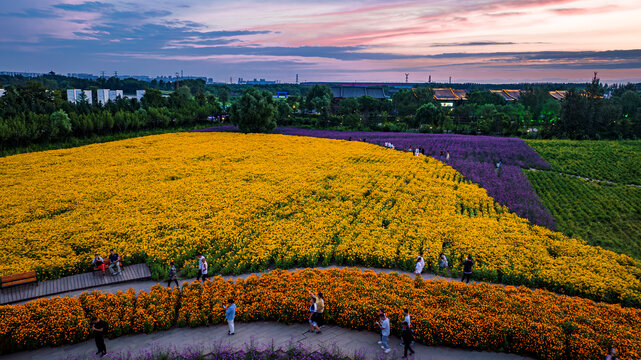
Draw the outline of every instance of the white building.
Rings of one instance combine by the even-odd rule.
[[[4,96],[4,95],[6,91],[5,89],[0,89],[0,97]]]
[[[109,90],[109,100],[113,102],[115,102],[118,98],[124,99],[124,97],[123,90]]]
[[[97,92],[97,103],[101,104],[102,105],[106,104],[109,100],[109,89],[98,89]]]
[[[145,95],[145,90],[136,90],[136,100],[137,98],[138,102],[141,102],[142,97]]]
[[[84,94],[85,98],[85,100],[89,103],[87,104],[92,104],[92,94],[91,90],[71,89],[67,89],[67,97],[68,101],[75,104],[76,103],[82,100],[82,94]]]

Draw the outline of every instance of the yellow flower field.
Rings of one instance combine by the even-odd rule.
[[[413,259],[421,249],[431,267],[442,250],[458,268],[465,253],[474,254],[476,278],[547,288],[559,292],[636,305],[641,304],[641,265],[635,260],[530,224],[494,202],[482,188],[463,180],[459,172],[431,158],[416,156],[363,143],[278,135],[215,133],[182,133],[153,136],[69,149],[18,155],[0,159],[0,253],[0,275],[35,269],[49,278],[85,270],[95,252],[105,256],[111,247],[131,261],[151,260],[165,264],[172,260],[193,266],[192,257],[198,251],[204,252],[214,272],[235,273],[269,268],[337,263],[408,269],[413,267]]]

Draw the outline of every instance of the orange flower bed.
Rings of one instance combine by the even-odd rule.
[[[90,327],[83,310],[78,299],[69,297],[62,298],[57,297],[52,299],[40,299],[21,305],[8,305],[0,306],[0,354],[16,351],[47,346],[54,346],[83,341],[87,339],[89,335]]]
[[[307,319],[308,291],[323,291],[325,298],[326,320],[341,327],[377,331],[374,324],[377,309],[384,308],[391,320],[393,333],[399,335],[403,308],[409,308],[417,341],[427,345],[437,345],[522,354],[544,359],[600,359],[609,346],[616,346],[622,353],[621,359],[641,359],[641,310],[599,303],[577,297],[559,296],[550,292],[519,287],[482,284],[472,286],[457,282],[412,280],[407,276],[359,271],[351,269],[276,271],[234,282],[217,277],[203,285],[197,282],[185,285],[182,292],[156,286],[149,292],[136,293],[132,290],[115,294],[85,293],[79,299],[69,298],[36,301],[23,305],[0,307],[0,342],[3,351],[81,341],[88,338],[88,318],[95,314],[109,322],[111,336],[160,330],[174,326],[205,326],[224,322],[223,306],[229,297],[234,298],[238,307],[236,317],[238,323],[264,320],[288,323],[301,322]],[[5,348],[5,344],[12,344],[12,349]]]

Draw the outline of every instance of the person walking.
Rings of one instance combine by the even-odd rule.
[[[207,262],[205,258],[202,254],[197,255],[198,261],[198,265],[199,269],[196,280],[202,280],[203,284],[205,282],[207,277],[208,277],[208,266]]]
[[[411,319],[409,314],[409,310],[406,308],[404,309],[403,310],[403,315],[404,321],[403,319],[403,324],[407,324],[411,329]],[[405,343],[405,341],[403,337],[400,339],[402,340],[401,345],[402,347]]]
[[[423,253],[421,252],[416,260],[415,271],[414,273],[418,276],[421,274],[424,268],[425,264],[423,257]]]
[[[223,307],[225,308],[226,314],[226,319],[228,323],[229,331],[228,330],[228,335],[234,335],[235,333],[234,320],[235,318],[236,306],[233,299],[230,298],[228,301],[228,305]]]
[[[466,260],[464,261],[463,266],[464,267],[463,272],[463,276],[461,280],[463,283],[466,279],[467,281],[465,282],[469,283],[471,277],[473,264],[472,256],[468,255]]]
[[[121,259],[119,255],[112,249],[111,248],[109,257],[110,263],[108,268],[113,276],[122,274],[121,272],[120,263]],[[116,267],[117,271],[113,269]]]
[[[107,353],[105,344],[104,340],[104,336],[108,329],[108,324],[104,321],[95,316],[91,318],[92,324],[92,330],[94,333],[95,342],[98,350],[96,353],[97,355],[99,354],[101,358]]]
[[[414,339],[413,333],[409,323],[405,320],[402,325],[402,337],[404,348],[404,354],[403,358],[407,358],[408,356],[408,350],[412,356],[415,352],[411,347],[412,344]]]
[[[450,154],[448,150],[446,153],[446,160],[450,160]]]
[[[447,271],[448,265],[448,261],[446,257],[442,252],[439,256],[439,269],[442,273],[443,272]]]
[[[315,332],[320,335],[321,331],[316,321],[316,316],[317,306],[315,297],[310,298],[310,306],[309,313],[310,313],[308,321],[310,326],[310,332]]]
[[[177,270],[173,262],[170,262],[170,267],[168,277],[168,282],[167,286],[171,288],[171,283],[174,282],[176,283],[177,287],[181,288],[177,280]]]
[[[324,325],[324,313],[325,305],[323,295],[320,291],[316,297],[310,290],[309,293],[315,300],[316,306],[316,314],[315,312],[317,326],[320,328]]]
[[[388,353],[392,350],[391,349],[388,344],[388,341],[390,333],[390,322],[388,318],[387,318],[385,314],[380,314],[379,317],[379,321],[375,323],[378,325],[381,330],[381,348],[384,349],[384,353]]]

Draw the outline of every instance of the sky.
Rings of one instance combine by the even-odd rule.
[[[185,75],[206,76],[218,81],[259,78],[293,83],[298,73],[300,81],[383,81],[404,82],[406,72],[410,82],[426,82],[429,76],[436,82],[474,82],[588,82],[595,70],[604,82],[641,82],[641,0],[421,0],[318,1],[278,0],[136,0],[88,1],[66,0],[0,0],[0,71],[78,73],[152,75],[170,75],[182,70]]]

